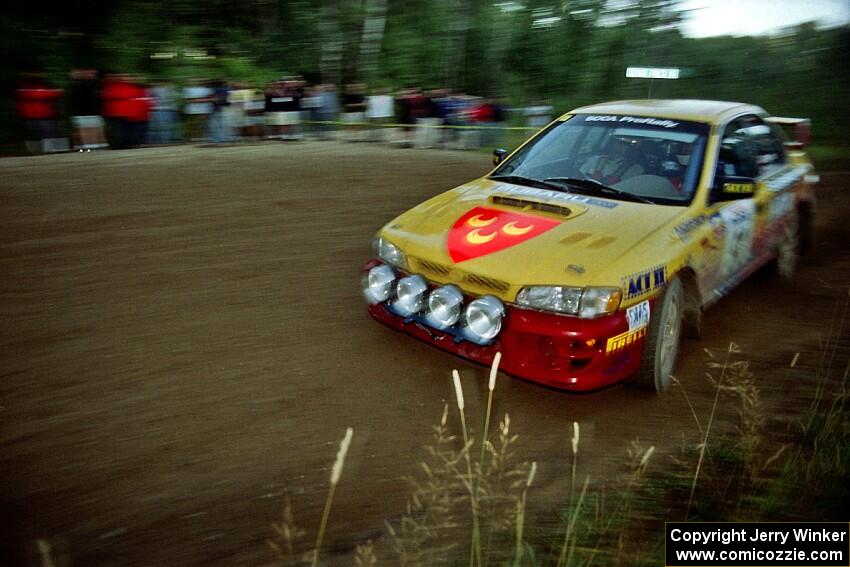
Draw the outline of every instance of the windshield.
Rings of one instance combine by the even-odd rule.
[[[708,124],[668,119],[605,114],[601,115],[576,115],[547,129],[500,166],[492,175],[564,183],[567,189],[589,191],[598,184],[600,195],[613,199],[635,197],[642,201],[661,204],[684,205],[690,203],[698,183],[709,128]],[[604,192],[602,185],[618,190]]]

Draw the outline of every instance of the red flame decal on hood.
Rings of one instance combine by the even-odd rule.
[[[523,242],[541,234],[557,226],[561,222],[545,217],[515,212],[510,212],[483,207],[475,207],[459,218],[450,230],[448,237],[448,250],[452,260],[456,263],[499,251]]]

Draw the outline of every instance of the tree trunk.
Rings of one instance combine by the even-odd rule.
[[[321,7],[322,16],[319,25],[321,46],[320,65],[320,70],[323,82],[339,83],[341,79],[342,61],[343,48],[344,44],[342,30],[339,24],[337,1],[332,0],[323,0]]]
[[[359,75],[369,81],[376,77],[378,70],[379,55],[385,29],[387,10],[387,0],[366,0],[366,14],[364,20],[360,44],[359,67]]]

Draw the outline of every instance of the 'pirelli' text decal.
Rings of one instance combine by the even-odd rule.
[[[630,331],[627,331],[619,335],[612,337],[607,340],[605,352],[607,354],[611,354],[622,350],[644,337],[647,332],[647,327],[643,327],[638,329]]]

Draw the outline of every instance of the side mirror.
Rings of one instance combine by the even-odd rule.
[[[755,194],[756,186],[755,179],[750,177],[734,176],[719,176],[715,178],[715,183],[711,193],[711,202],[731,201],[746,198],[750,198]]]
[[[499,148],[494,150],[492,159],[494,167],[498,165],[508,156],[508,151],[502,148]]]

